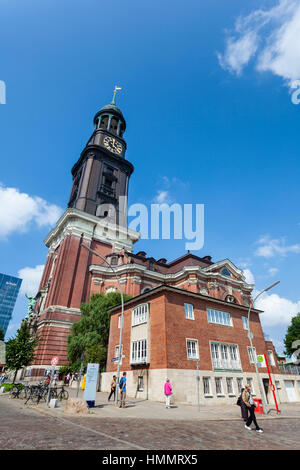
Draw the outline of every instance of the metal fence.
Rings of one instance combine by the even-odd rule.
[[[300,375],[300,365],[290,364],[279,364],[279,368],[281,373],[297,375]]]

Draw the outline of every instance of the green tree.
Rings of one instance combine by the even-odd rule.
[[[82,356],[82,353],[85,352],[85,359],[84,363],[90,362],[99,363],[102,370],[106,362],[108,341],[109,336],[110,316],[109,309],[121,303],[121,294],[118,292],[113,292],[105,295],[103,293],[93,294],[88,302],[81,305],[81,309],[82,315],[80,320],[72,325],[71,334],[68,338],[67,349],[67,356],[72,364],[78,363]],[[124,294],[124,301],[128,300],[130,296]]]
[[[4,341],[4,335],[5,337],[4,332],[1,328],[0,330],[0,341]]]
[[[16,337],[8,340],[6,344],[6,366],[10,369],[15,371],[13,382],[14,384],[18,370],[31,364],[34,359],[34,350],[38,343],[38,340],[30,335],[30,329],[27,321],[23,320],[19,329],[17,330]]]
[[[290,326],[288,327],[286,335],[284,341],[285,346],[285,350],[284,353],[290,356],[295,350],[296,349],[292,348],[292,343],[297,340],[300,340],[300,313],[299,313],[294,317],[292,318]]]

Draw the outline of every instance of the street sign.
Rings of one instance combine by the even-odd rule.
[[[98,376],[99,364],[93,363],[88,363],[87,369],[85,386],[84,395],[84,400],[89,401],[95,401],[96,393],[97,382]]]
[[[53,357],[51,360],[51,365],[53,366],[57,365],[58,361],[58,357]]]
[[[111,362],[118,362],[119,361],[119,357],[115,357],[111,359]],[[124,353],[121,357],[121,358],[125,358],[125,357]]]
[[[259,367],[266,367],[266,363],[265,360],[264,355],[257,355],[257,363]]]

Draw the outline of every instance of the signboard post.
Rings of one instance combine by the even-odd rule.
[[[264,353],[264,357],[268,373],[270,382],[270,387],[272,391],[273,395],[273,396],[275,403],[277,414],[281,413],[280,412],[278,408],[278,406],[275,393],[275,387],[272,382],[271,376],[267,359],[265,354]]]
[[[98,376],[99,366],[99,364],[92,363],[88,363],[86,376],[86,380],[84,394],[84,399],[88,404],[89,407],[93,407],[95,403],[96,392]]]
[[[51,372],[50,381],[48,386],[48,390],[47,405],[49,406],[50,395],[51,385],[54,373],[55,367],[57,365],[58,361],[58,357],[53,357],[51,360],[52,369]]]

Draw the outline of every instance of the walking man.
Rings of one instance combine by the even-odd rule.
[[[114,374],[113,377],[111,384],[110,383],[111,390],[110,394],[108,398],[108,401],[110,401],[111,396],[114,395],[114,400],[115,398],[116,382],[116,377]]]
[[[125,408],[126,392],[126,372],[123,372],[123,376],[120,380],[119,384],[120,392],[120,408]]]
[[[246,422],[245,427],[246,429],[251,431],[250,425],[253,422],[256,428],[256,432],[261,433],[263,433],[263,430],[258,426],[254,410],[255,408],[255,403],[252,397],[251,392],[251,388],[249,384],[247,384],[246,383],[244,392],[242,394],[242,399],[245,404],[249,410],[250,414],[249,418]]]

